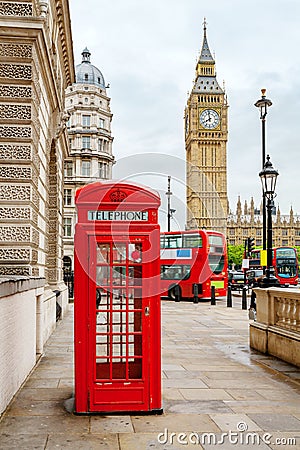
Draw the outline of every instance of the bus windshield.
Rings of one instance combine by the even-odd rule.
[[[209,235],[209,251],[208,260],[211,271],[216,274],[220,274],[224,269],[225,261],[224,254],[223,241],[221,236],[213,235]]]
[[[297,275],[297,260],[295,252],[296,251],[292,248],[280,248],[276,250],[276,265],[277,273],[279,277],[287,278],[294,277]]]

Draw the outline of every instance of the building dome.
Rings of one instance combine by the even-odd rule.
[[[82,63],[76,66],[76,83],[88,84],[92,84],[101,87],[105,89],[105,81],[103,76],[101,72],[98,68],[91,64],[90,59],[91,54],[87,48],[85,48],[82,53]]]

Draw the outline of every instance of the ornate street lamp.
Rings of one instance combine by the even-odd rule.
[[[262,122],[262,169],[263,171],[266,160],[266,138],[265,127],[267,111],[267,108],[272,105],[272,101],[266,98],[265,94],[267,89],[261,89],[262,97],[254,105],[260,109],[260,118]],[[262,238],[263,250],[266,250],[266,208],[265,197],[263,193],[262,217],[263,225],[263,233]]]
[[[261,180],[264,198],[266,199],[267,203],[267,264],[266,277],[262,281],[262,287],[278,286],[279,284],[278,280],[274,275],[274,269],[272,265],[272,252],[273,254],[272,246],[272,210],[274,207],[274,199],[276,195],[275,191],[277,178],[279,174],[277,170],[273,168],[269,155],[267,155],[267,159],[264,165],[263,169],[259,174]]]

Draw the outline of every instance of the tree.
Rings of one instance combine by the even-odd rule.
[[[228,254],[228,262],[229,268],[231,268],[233,263],[236,268],[236,266],[241,267],[244,253],[244,245],[242,244],[234,246],[229,244],[227,248]]]

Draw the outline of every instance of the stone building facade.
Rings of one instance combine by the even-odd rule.
[[[66,128],[67,115],[64,111],[65,89],[75,81],[69,3],[65,0],[51,0],[47,2],[39,0],[7,0],[0,3],[0,160],[0,275],[31,276],[45,278],[46,282],[44,301],[60,293],[65,299],[67,294],[63,282],[62,271],[63,239],[63,162],[68,154],[68,138]]]
[[[110,107],[110,99],[107,94],[107,87],[102,72],[90,62],[91,53],[86,47],[82,53],[82,62],[76,66],[76,81],[66,89],[66,110],[69,116],[67,127],[70,146],[70,153],[64,162],[64,266],[67,273],[74,268],[74,232],[77,216],[74,200],[76,189],[90,182],[111,179],[114,160],[112,149],[113,138],[111,134],[111,127],[112,115]]]
[[[235,214],[230,213],[227,220],[227,243],[231,245],[243,245],[248,236],[254,238],[254,243],[256,247],[262,246],[262,214],[261,207],[255,207],[253,199],[251,199],[249,206],[246,201],[242,207],[240,198],[238,198]],[[272,215],[273,246],[300,246],[300,215],[295,215],[291,207],[289,215],[281,214],[279,206]]]
[[[193,88],[189,96],[185,110],[185,147],[186,151],[187,211],[187,229],[196,228],[212,228],[226,233],[226,223],[228,212],[227,187],[227,146],[228,124],[227,114],[228,106],[225,91],[219,85],[216,77],[215,62],[209,48],[206,33],[206,25],[204,21],[204,34],[202,47],[196,67],[196,75]]]

